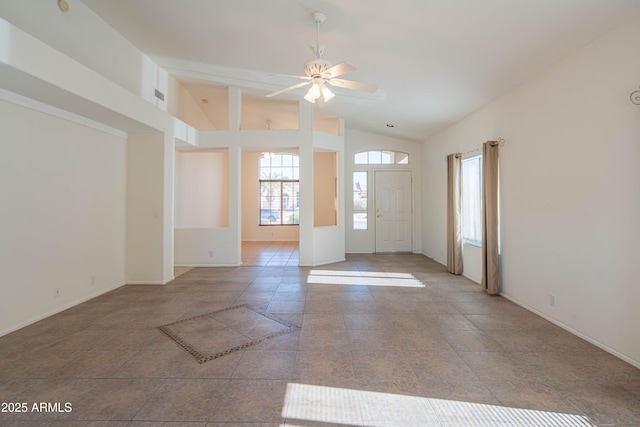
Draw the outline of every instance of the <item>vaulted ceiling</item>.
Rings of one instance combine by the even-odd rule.
[[[177,78],[196,96],[207,91],[207,86],[236,85],[257,98],[300,81],[275,74],[301,75],[303,63],[314,56],[308,46],[316,42],[316,25],[310,14],[320,10],[327,18],[320,31],[321,44],[326,45],[324,57],[335,64],[346,60],[359,68],[343,78],[378,85],[378,91],[371,95],[336,89],[337,97],[319,108],[324,114],[344,116],[347,127],[414,140],[421,141],[564,58],[640,12],[640,0],[249,0],[82,0],[110,25]],[[303,88],[281,95],[284,100],[300,99],[306,92]]]

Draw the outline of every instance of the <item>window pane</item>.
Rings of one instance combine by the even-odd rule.
[[[369,159],[368,164],[381,164],[382,160],[382,156],[380,151],[369,151]]]
[[[281,220],[280,206],[281,202],[281,183],[277,182],[268,182],[260,182],[260,217],[259,224],[266,225],[279,224]]]
[[[480,244],[482,240],[481,215],[482,215],[481,196],[481,174],[482,157],[478,156],[463,160],[462,165],[462,239]]]
[[[409,162],[409,157],[408,153],[400,152],[395,152],[395,163],[398,164],[408,164]]]
[[[279,168],[282,164],[282,155],[274,155],[271,159],[271,164],[273,168]]]
[[[293,166],[292,156],[290,155],[282,155],[281,161],[282,165],[282,179],[293,179]]]
[[[368,226],[367,209],[368,209],[367,200],[367,172],[353,172],[353,230],[367,230]]]
[[[382,151],[381,154],[381,163],[384,164],[393,164],[394,162],[394,152],[392,151]]]
[[[299,182],[282,182],[282,224],[299,224]]]
[[[366,164],[368,163],[368,159],[367,152],[363,152],[359,153],[356,153],[355,156],[355,164]]]

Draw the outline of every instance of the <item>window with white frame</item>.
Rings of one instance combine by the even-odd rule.
[[[462,213],[461,217],[463,242],[481,247],[482,240],[482,155],[476,155],[462,160],[462,187],[461,191],[462,201]]]
[[[299,156],[292,154],[279,154],[267,153],[260,158],[259,167],[259,183],[260,187],[259,198],[260,211],[259,216],[259,225],[299,225]]]
[[[367,216],[368,212],[367,181],[367,171],[357,171],[353,173],[353,230],[368,230],[368,220]]]

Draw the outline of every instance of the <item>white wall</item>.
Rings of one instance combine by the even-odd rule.
[[[228,227],[229,221],[228,182],[228,155],[226,151],[184,152],[176,152],[175,195],[175,204],[174,208],[175,228],[207,228]]]
[[[374,198],[375,190],[373,172],[377,170],[410,170],[413,174],[413,232],[414,236],[413,251],[418,253],[422,251],[422,222],[421,218],[422,204],[422,184],[421,173],[422,145],[416,142],[369,133],[351,129],[345,129],[345,183],[344,188],[346,249],[347,253],[375,253],[375,231]],[[369,225],[368,230],[353,230],[353,171],[368,171],[368,213]],[[410,164],[402,165],[354,165],[354,156],[356,152],[376,150],[386,149],[410,153]]]
[[[124,284],[125,280],[125,219],[126,139],[28,109],[0,101],[0,200],[0,283],[2,294],[0,301],[0,335],[16,329]],[[60,296],[54,298],[55,287],[60,288]]]
[[[120,86],[141,97],[154,105],[158,102],[153,93],[156,86],[167,96],[167,74],[151,60],[83,3],[79,1],[70,2],[70,12],[64,13],[58,8],[56,1],[44,0],[2,0],[0,4],[0,15],[9,22],[71,58],[99,73]],[[158,107],[166,109],[165,103],[159,103]]]
[[[117,66],[140,85],[138,93],[106,69],[97,69],[92,62],[76,52],[67,52],[62,46],[68,38],[72,38],[83,25],[96,25],[95,34],[100,34],[102,50],[96,50],[88,38],[82,40],[81,51],[89,55],[100,55],[122,44],[116,33],[82,6],[77,9],[84,12],[49,19],[50,3],[37,0],[28,4],[21,2],[2,2],[0,13],[46,42],[41,41],[0,18],[0,32],[5,35],[0,52],[0,84],[4,94],[12,92],[11,99],[23,97],[31,98],[26,104],[52,115],[103,131],[122,140],[126,139],[126,134],[113,128],[134,132],[123,150],[123,179],[127,179],[120,198],[104,203],[106,212],[111,208],[126,207],[126,232],[122,231],[126,243],[119,250],[119,256],[126,257],[126,271],[130,276],[120,278],[119,286],[130,277],[137,283],[165,283],[173,278],[173,181],[174,119],[161,109],[165,107],[164,103],[146,102],[143,98],[149,94],[148,78],[165,82],[159,69],[153,72],[155,65],[142,55],[143,71],[133,61],[130,67]],[[98,274],[91,274],[89,280],[97,287],[87,298],[82,290],[69,294],[70,299],[54,305],[56,310],[67,307],[104,291],[105,287],[100,284],[102,268],[101,263],[99,267],[90,266]],[[91,158],[86,162],[81,150],[78,155],[66,153],[82,164],[99,163],[95,171],[101,171],[103,163],[116,173],[122,169],[112,168],[108,156]],[[48,304],[33,303],[36,315],[26,322],[51,314]],[[5,303],[21,309],[24,302],[19,294],[9,298]],[[115,273],[120,270],[111,268],[109,257],[101,257],[98,253],[97,259]],[[30,21],[35,9],[48,17],[43,27],[40,14]],[[128,46],[123,53],[136,55],[135,48]],[[89,171],[86,178],[79,174],[73,178],[81,181],[92,176]],[[146,136],[137,132],[149,132],[150,143],[145,145]],[[30,124],[39,132],[38,120]],[[91,228],[110,229],[95,223]],[[97,142],[102,140],[89,135],[87,139]],[[74,241],[81,241],[77,236],[65,237]],[[30,130],[26,134],[27,139],[37,131]],[[101,203],[100,197],[93,195],[91,199]],[[39,284],[29,284],[22,288],[28,289]],[[13,167],[24,167],[18,160]],[[52,155],[49,160],[55,163],[58,159]],[[70,271],[72,267],[64,263],[63,267]],[[58,182],[52,172],[52,182]],[[94,245],[102,240],[96,237]],[[66,239],[59,238],[58,245]],[[99,155],[101,148],[94,151]],[[138,195],[131,197],[132,191]]]
[[[463,275],[479,284],[481,283],[482,275],[482,247],[464,243],[463,246]],[[446,261],[442,263],[446,266]]]
[[[344,227],[340,226],[325,226],[321,227],[314,227],[313,231],[314,245],[314,264],[309,266],[315,266],[345,261],[344,238]],[[302,265],[309,265],[307,264],[301,264]]]
[[[640,367],[640,341],[638,337],[640,289],[637,285],[637,267],[640,261],[637,245],[640,240],[640,154],[640,107],[630,104],[629,95],[640,83],[640,57],[637,53],[637,43],[640,38],[640,17],[630,22],[575,53],[539,76],[479,110],[424,143],[424,215],[423,253],[442,261],[445,248],[446,154],[476,148],[484,141],[501,136],[507,141],[500,153],[501,219],[503,295],[549,318]],[[549,294],[557,296],[557,307],[549,306]]]
[[[237,251],[228,249],[230,248],[234,249],[239,245],[236,241],[237,234],[232,228],[209,228],[203,229],[193,228],[175,229],[175,265],[183,267],[203,267],[236,266],[241,265]]]

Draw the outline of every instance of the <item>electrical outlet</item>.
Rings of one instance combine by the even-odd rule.
[[[90,276],[90,285],[92,286],[96,284],[96,276]]]
[[[557,301],[556,296],[552,294],[550,294],[549,297],[549,305],[553,307],[556,307]]]
[[[53,296],[57,298],[58,297],[61,295],[61,289],[59,287],[55,287],[53,290]]]
[[[214,255],[213,251],[209,251],[209,257],[212,258],[214,257]]]

